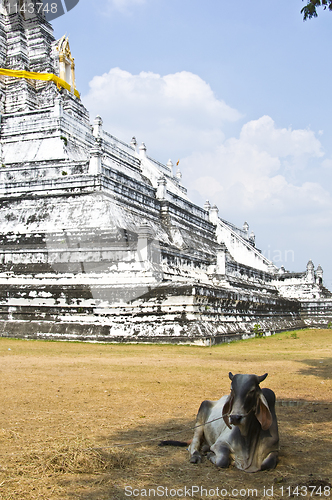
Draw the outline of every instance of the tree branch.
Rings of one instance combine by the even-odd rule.
[[[303,14],[303,20],[305,21],[314,17],[318,17],[317,11],[317,7],[322,6],[323,6],[324,10],[328,7],[329,10],[332,11],[332,0],[309,0],[306,6],[304,6],[301,10],[301,14]]]

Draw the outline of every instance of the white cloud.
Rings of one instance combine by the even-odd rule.
[[[306,181],[305,174],[295,176],[289,174],[289,166],[301,164],[304,169],[308,161],[320,158],[323,154],[321,144],[312,131],[306,130],[278,129],[270,117],[264,116],[259,119],[246,123],[242,128],[239,138],[230,138],[207,154],[195,153],[181,162],[183,170],[188,173],[188,178],[192,179],[189,188],[203,199],[210,197],[223,211],[232,205],[235,213],[254,214],[256,218],[267,217],[279,217],[289,214],[302,215],[332,208],[331,194],[318,183]],[[285,158],[287,158],[287,168],[285,168]]]
[[[323,155],[320,141],[316,138],[314,133],[307,129],[293,130],[290,128],[284,128],[280,129],[276,128],[273,120],[268,116],[264,116],[259,119],[251,121],[243,126],[240,136],[240,140],[255,145],[261,149],[268,151],[272,155],[282,157],[286,157],[290,155],[294,157],[302,156],[306,154],[313,155],[318,157]]]
[[[322,163],[323,168],[325,169],[332,170],[332,159],[324,159]]]
[[[150,72],[145,72],[135,75],[115,67],[103,75],[94,77],[90,84],[90,92],[82,99],[90,111],[92,119],[95,115],[100,114],[104,121],[104,128],[123,140],[130,142],[131,137],[135,135],[139,142],[145,142],[149,151],[150,145],[161,161],[167,161],[173,150],[176,157],[190,154],[194,149],[201,150],[208,150],[223,142],[224,138],[223,128],[226,122],[236,122],[241,116],[239,112],[229,106],[223,101],[216,98],[210,86],[197,75],[185,71],[164,76]]]

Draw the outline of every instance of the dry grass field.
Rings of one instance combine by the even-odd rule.
[[[95,500],[137,498],[235,499],[242,498],[307,498],[313,493],[313,498],[328,498],[332,481],[332,330],[306,330],[211,347],[152,345],[115,345],[0,339],[1,404],[0,409],[0,499],[69,499]],[[270,373],[262,385],[275,390],[278,402],[277,412],[281,442],[280,462],[275,470],[248,474],[232,468],[220,470],[206,460],[196,466],[188,462],[188,452],[183,448],[157,447],[158,439],[190,439],[198,407],[203,399],[216,399],[229,392],[228,371],[235,373]],[[134,443],[128,447],[115,445]]]

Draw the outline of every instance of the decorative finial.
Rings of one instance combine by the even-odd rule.
[[[255,247],[255,235],[253,231],[252,230],[249,237],[249,241],[252,246]]]
[[[140,156],[145,157],[146,157],[146,153],[147,149],[145,144],[143,141],[139,148],[139,152]]]
[[[171,172],[173,171],[173,163],[171,159],[169,159],[166,165]]]
[[[209,200],[206,200],[206,201],[203,208],[205,209],[203,210],[209,211],[211,207]]]

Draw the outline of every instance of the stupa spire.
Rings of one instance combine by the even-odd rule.
[[[63,88],[80,97],[75,86],[75,65],[70,50],[68,37],[63,37],[57,42],[54,37],[52,25],[46,20],[43,4],[36,0],[23,1],[15,0],[0,0],[0,85],[1,113],[11,113],[36,110],[49,105],[53,105],[57,92]]]

